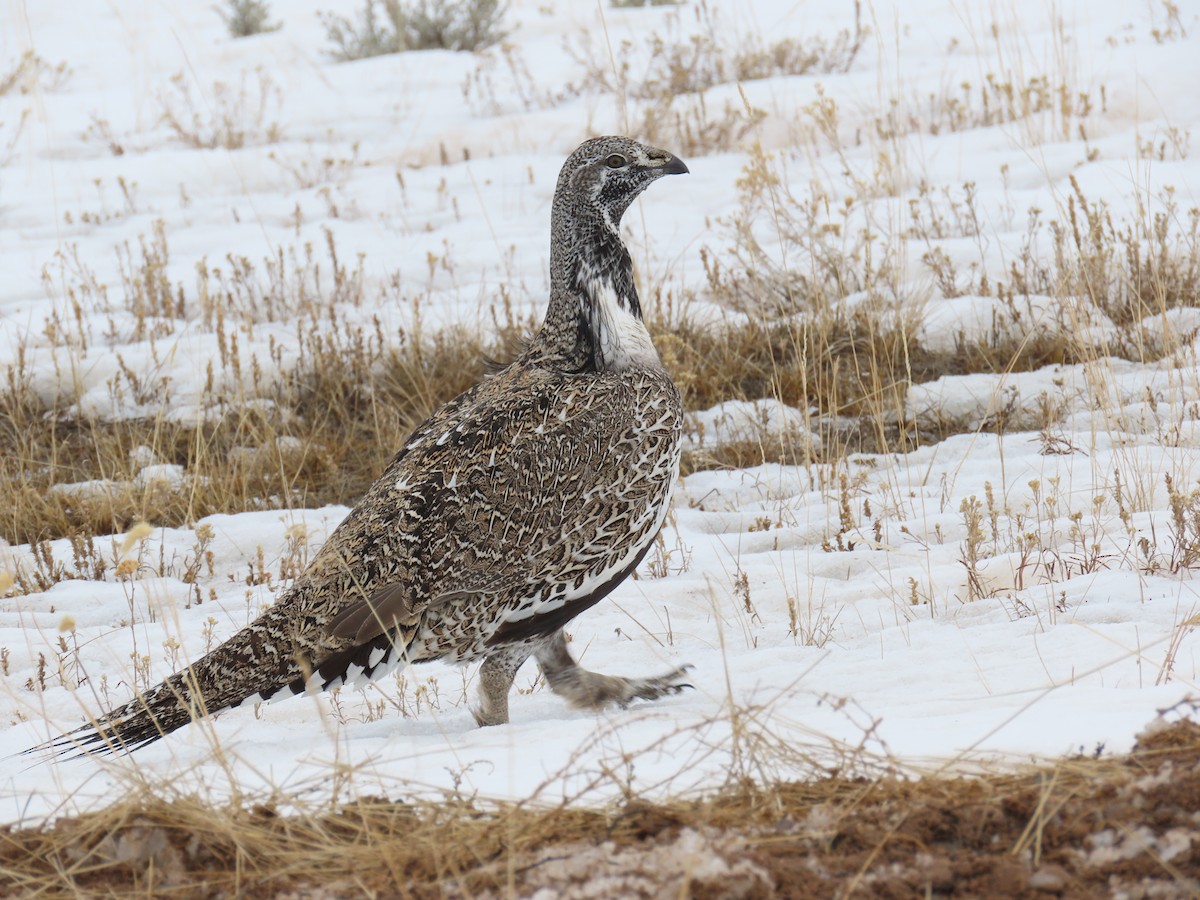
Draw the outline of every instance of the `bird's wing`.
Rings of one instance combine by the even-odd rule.
[[[391,583],[378,588],[370,596],[352,601],[329,622],[328,631],[333,638],[350,641],[357,645],[366,644],[383,635],[392,633],[399,627],[416,625],[423,611],[485,591],[461,589],[443,592],[426,602],[413,604],[411,587],[403,583]]]
[[[413,606],[410,588],[402,583],[392,583],[379,588],[368,597],[353,601],[330,621],[328,628],[332,637],[351,640],[358,645],[371,640],[383,633],[391,631],[398,626],[414,624],[418,616]]]

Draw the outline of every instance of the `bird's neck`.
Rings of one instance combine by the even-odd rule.
[[[530,345],[530,352],[547,365],[560,366],[567,371],[617,371],[635,366],[662,366],[645,326],[633,276],[631,258],[616,229],[597,212],[574,214],[556,207],[552,215],[551,274],[550,299],[544,324]]]

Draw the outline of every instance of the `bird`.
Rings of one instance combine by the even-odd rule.
[[[687,689],[685,665],[654,677],[635,678],[594,673],[581,667],[570,651],[563,626],[603,599],[639,566],[663,525],[679,470],[683,410],[681,396],[659,357],[643,319],[629,253],[620,234],[621,218],[635,198],[661,177],[690,171],[677,156],[620,135],[589,138],[568,156],[557,179],[551,210],[550,289],[544,320],[512,362],[436,410],[415,431],[277,602],[219,646],[132,700],[76,729],[29,750],[82,755],[134,751],[196,720],[243,704],[377,680],[403,665],[439,660],[461,664],[482,661],[471,712],[480,727],[509,722],[509,692],[518,670],[532,655],[550,689],[574,707],[591,709],[665,697]]]

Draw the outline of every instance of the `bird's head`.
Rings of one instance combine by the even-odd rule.
[[[558,196],[573,198],[600,213],[606,225],[615,233],[626,210],[636,197],[650,184],[664,175],[688,173],[688,167],[673,154],[621,136],[602,136],[585,141],[565,161],[559,177]]]
[[[635,364],[661,365],[641,318],[641,309],[633,276],[632,261],[619,233],[622,216],[639,193],[663,175],[688,173],[686,165],[672,154],[617,135],[586,140],[566,159],[558,179],[551,215],[550,302],[543,327],[526,352],[531,360],[548,361],[565,371],[579,372],[588,369],[615,369]]]

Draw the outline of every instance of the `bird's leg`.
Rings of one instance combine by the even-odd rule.
[[[479,705],[471,710],[479,726],[506,724],[509,720],[508,699],[511,686],[517,672],[530,655],[532,649],[524,645],[515,645],[498,651],[486,657],[479,671]]]
[[[577,708],[600,708],[612,702],[623,708],[634,699],[652,700],[666,695],[678,693],[692,685],[679,682],[691,667],[683,666],[660,676],[642,679],[625,678],[594,673],[580,667],[568,650],[561,628],[535,649],[538,664],[552,690]]]

